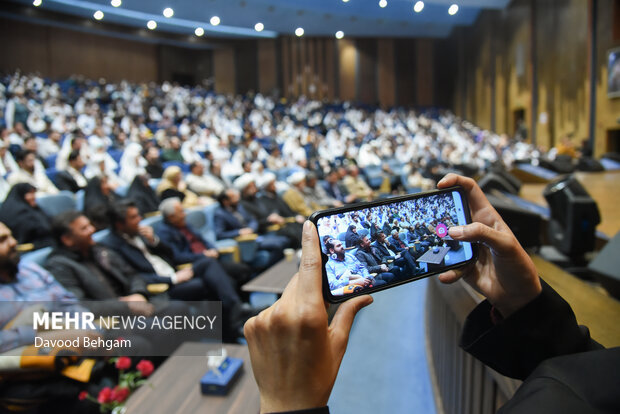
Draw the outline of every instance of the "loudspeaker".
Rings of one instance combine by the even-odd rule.
[[[547,185],[543,194],[549,205],[551,216],[548,228],[551,244],[564,254],[572,258],[576,258],[594,249],[595,243],[595,230],[600,221],[600,216],[597,204],[573,175],[561,178]]]
[[[515,235],[519,242],[524,248],[531,247],[540,247],[541,243],[541,235],[542,217],[538,214],[532,212],[516,205],[512,201],[503,199],[493,195],[487,194],[488,199]]]
[[[616,298],[620,298],[620,231],[605,246],[589,264],[588,269],[592,270],[596,275],[598,280],[609,293]]]
[[[492,171],[487,174],[478,181],[478,184],[485,193],[488,193],[492,190],[497,190],[511,194],[518,195],[521,187],[521,182],[510,174],[504,171],[500,172]]]

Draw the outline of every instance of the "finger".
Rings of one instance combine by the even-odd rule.
[[[501,232],[479,222],[475,222],[468,225],[462,226],[456,226],[449,228],[448,234],[454,239],[459,241],[478,242],[482,242],[498,253],[509,253],[513,252],[518,243],[512,234]]]
[[[458,185],[464,188],[466,192],[468,201],[471,208],[472,214],[484,208],[493,208],[481,189],[476,182],[476,181],[471,178],[458,175],[450,172],[437,183],[437,188],[445,188]]]
[[[307,300],[323,302],[322,293],[322,262],[317,230],[312,222],[306,221],[303,226],[302,243],[302,253],[297,286],[298,290]]]
[[[345,351],[344,350],[348,341],[350,330],[356,315],[362,308],[369,305],[373,302],[373,298],[369,295],[363,295],[347,301],[340,305],[334,316],[330,325],[331,334],[333,341],[333,345],[339,350]]]
[[[462,276],[462,272],[458,270],[449,270],[449,271],[442,273],[438,276],[438,278],[442,283],[446,284],[450,284],[454,283],[459,280]]]

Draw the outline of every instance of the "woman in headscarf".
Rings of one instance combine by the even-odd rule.
[[[141,175],[136,175],[128,190],[127,197],[135,202],[141,215],[143,215],[157,211],[161,200],[149,184],[149,174],[143,174]]]
[[[35,198],[36,188],[30,184],[26,183],[18,183],[12,187],[0,210],[0,221],[9,227],[19,244],[33,243],[35,249],[50,246],[54,243],[51,228],[50,219],[40,208],[37,204]]]
[[[352,224],[348,228],[347,232],[345,236],[345,243],[347,248],[352,247],[356,247],[358,246],[361,239],[359,235],[357,233],[357,229],[356,225]]]
[[[214,201],[206,197],[200,197],[193,192],[187,189],[187,185],[183,180],[181,168],[177,166],[169,166],[164,172],[160,183],[157,188],[157,195],[163,200],[167,198],[177,197],[181,200],[184,208],[188,208],[198,206],[204,206],[213,203]]]
[[[107,177],[94,177],[90,179],[85,190],[84,199],[84,212],[90,220],[97,231],[108,228],[110,223],[108,213],[111,207],[120,197],[115,194],[108,182]]]

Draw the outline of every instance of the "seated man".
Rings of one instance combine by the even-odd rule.
[[[82,189],[85,189],[87,185],[87,180],[81,172],[85,165],[78,150],[73,150],[68,157],[68,167],[64,170],[58,171],[55,179],[58,189],[69,191],[75,193]]]
[[[309,217],[314,211],[325,209],[326,207],[313,202],[303,193],[306,186],[306,177],[305,173],[301,171],[298,171],[289,176],[287,180],[290,185],[289,189],[283,194],[282,198],[290,208],[293,211],[305,217]]]
[[[328,239],[325,245],[326,249],[330,258],[325,266],[328,278],[329,288],[333,295],[342,295],[346,293],[345,289],[351,285],[361,287],[385,285],[386,281],[379,279],[375,279],[370,275],[368,270],[355,256],[346,253],[341,241],[334,239]]]
[[[16,171],[12,172],[7,178],[7,182],[12,186],[18,183],[24,182],[28,183],[37,188],[37,196],[44,195],[57,194],[58,190],[56,187],[46,175],[45,171],[41,171],[35,168],[35,163],[36,157],[34,151],[22,150],[17,153],[15,160],[20,168]]]
[[[393,260],[394,265],[406,270],[408,274],[416,274],[421,272],[421,268],[415,264],[417,263],[408,248],[398,250],[399,249],[386,240],[386,235],[380,230],[377,234],[377,239],[373,244],[378,250],[382,257],[383,261]]]
[[[401,268],[394,266],[390,269],[388,265],[384,263],[381,255],[377,248],[371,245],[371,242],[367,234],[363,234],[360,242],[359,247],[355,253],[356,258],[367,268],[369,273],[376,273],[375,279],[383,280],[388,283],[396,277],[406,276]]]
[[[8,227],[0,222],[0,299],[4,302],[0,314],[0,354],[33,344],[36,336],[46,339],[70,339],[71,336],[63,337],[63,331],[36,332],[31,325],[14,326],[12,322],[36,302],[47,302],[48,311],[81,311],[85,309],[77,304],[77,298],[57,282],[51,273],[34,263],[25,263],[20,261],[20,256],[16,249],[17,243]],[[90,388],[88,384],[83,384],[60,375],[58,371],[43,368],[44,361],[40,361],[42,369],[49,370],[49,378],[43,379],[39,376],[35,379],[26,377],[22,380],[15,378],[4,382],[0,388],[0,399],[7,397],[16,401],[16,410],[22,409],[21,404],[34,408],[31,404],[44,403],[46,412],[55,412],[58,408],[66,412],[92,412],[88,410],[90,403],[78,400],[78,394],[86,388]],[[21,368],[20,359],[13,356],[0,357],[3,361],[3,370],[14,369],[14,374]],[[29,363],[37,363],[31,355]],[[41,360],[48,359],[42,355]]]
[[[241,193],[241,205],[258,220],[259,226],[259,232],[262,234],[269,232],[271,226],[277,227],[274,233],[289,239],[291,247],[298,249],[301,245],[301,226],[300,222],[303,222],[303,217],[297,217],[290,209],[284,213],[289,213],[285,218],[272,209],[269,202],[263,202],[265,200],[257,197],[258,191],[253,174],[246,173],[235,180],[233,184]],[[267,175],[263,180],[268,180],[271,175]],[[275,183],[275,175],[272,173],[265,173],[273,175],[273,180]],[[283,203],[287,209],[289,208]]]
[[[186,224],[186,214],[179,199],[171,198],[163,201],[160,205],[163,221],[157,228],[157,235],[162,243],[172,251],[168,254],[174,265],[180,265],[200,261],[206,258],[212,261],[218,260],[222,268],[222,272],[233,279],[238,288],[251,279],[252,269],[246,264],[220,260],[219,252],[214,245],[206,240],[196,231]]]
[[[201,196],[206,196],[214,198],[225,188],[217,181],[210,176],[204,175],[204,166],[202,162],[198,161],[195,161],[190,164],[190,173],[185,177],[185,181],[189,190]]]
[[[216,236],[218,240],[225,239],[236,238],[240,236],[248,236],[254,234],[258,231],[258,221],[240,205],[240,192],[234,189],[228,189],[221,193],[218,199],[220,206],[216,209],[214,219]],[[282,236],[270,234],[256,237],[256,241],[258,248],[258,260],[253,260],[252,266],[256,269],[264,269],[274,264],[283,258],[283,250],[290,246],[290,242],[287,238]]]
[[[391,236],[389,238],[388,236],[388,241],[393,247],[393,248],[396,252],[400,252],[409,248],[409,246],[405,241],[400,238],[400,234],[398,230],[394,228],[391,232]]]

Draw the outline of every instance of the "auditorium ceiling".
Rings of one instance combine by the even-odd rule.
[[[301,27],[305,36],[333,36],[340,30],[344,36],[365,37],[419,37],[442,38],[449,36],[454,26],[467,26],[473,24],[482,9],[504,9],[511,0],[424,0],[422,8],[418,0],[200,0],[34,0],[39,8],[94,20],[94,13],[99,10],[102,21],[134,27],[146,27],[148,21],[153,20],[156,24],[155,30],[180,34],[194,35],[197,28],[204,30],[204,37],[274,37],[293,34]],[[35,7],[32,0],[13,0],[13,2]],[[173,11],[172,17],[164,17],[163,10],[170,7]],[[454,4],[458,5],[458,11],[449,8]]]

